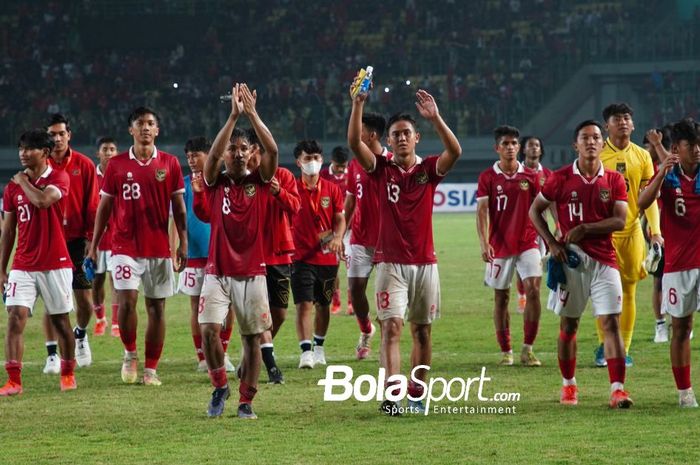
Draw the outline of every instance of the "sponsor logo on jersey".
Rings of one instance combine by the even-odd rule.
[[[577,199],[578,196],[576,191],[572,191],[571,195],[572,199]]]
[[[133,176],[132,172],[127,172],[127,178],[128,180],[132,180]]]
[[[606,202],[608,202],[610,199],[610,190],[606,189],[601,189],[600,192],[600,197],[601,201]]]
[[[244,191],[246,196],[249,197],[253,197],[256,193],[256,186],[253,184],[246,184],[244,187]]]
[[[330,205],[330,198],[329,196],[325,196],[321,198],[320,203],[323,209],[324,208],[328,208]]]
[[[157,169],[155,173],[155,177],[157,181],[161,182],[165,180],[166,178],[166,170],[164,169]]]
[[[428,176],[426,172],[424,171],[419,171],[416,175],[416,182],[419,184],[426,184],[428,181]]]
[[[520,180],[519,182],[519,186],[521,189],[522,190],[528,190],[529,188],[529,182],[526,180]]]

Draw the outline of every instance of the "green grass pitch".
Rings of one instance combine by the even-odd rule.
[[[206,375],[197,372],[188,323],[189,301],[181,295],[168,300],[166,343],[159,371],[164,386],[157,388],[122,384],[119,373],[123,346],[112,336],[91,337],[95,365],[77,372],[78,391],[60,393],[57,377],[40,374],[46,356],[38,316],[27,324],[24,378],[25,391],[20,397],[0,399],[0,464],[129,464],[250,463],[299,464],[358,463],[395,464],[415,463],[602,464],[699,463],[700,454],[691,437],[699,411],[680,411],[670,368],[668,344],[654,344],[649,279],[640,284],[637,297],[638,318],[632,352],[636,366],[628,370],[626,387],[637,404],[627,412],[607,409],[608,383],[607,370],[593,368],[594,322],[589,312],[583,316],[578,341],[579,406],[569,408],[558,404],[560,377],[556,359],[557,317],[545,309],[534,351],[544,363],[542,368],[498,367],[499,354],[492,323],[492,291],[482,285],[484,266],[480,259],[474,214],[435,215],[434,226],[442,286],[442,317],[433,327],[434,354],[431,375],[445,378],[478,376],[483,366],[491,380],[484,392],[520,392],[515,414],[436,414],[390,418],[377,413],[378,402],[323,402],[323,389],[317,383],[324,370],[297,370],[299,352],[294,331],[293,310],[275,342],[277,357],[287,381],[285,386],[260,385],[255,404],[258,421],[243,421],[234,417],[237,397],[232,395],[223,418],[211,420],[204,413],[212,389]],[[329,363],[350,365],[358,373],[377,374],[377,339],[370,359],[359,363],[353,357],[359,329],[353,317],[333,315],[325,349]],[[511,299],[512,340],[517,357],[522,339],[522,317],[514,311],[516,298]],[[139,350],[142,358],[145,315],[140,302]],[[402,350],[405,373],[411,337],[405,329]],[[229,351],[236,362],[240,344],[234,333]],[[476,402],[474,389],[467,405],[475,407],[500,405]],[[5,335],[6,320],[0,321],[0,334]],[[466,405],[442,401],[441,406]],[[41,303],[34,313],[42,315]],[[548,291],[541,291],[544,302]]]

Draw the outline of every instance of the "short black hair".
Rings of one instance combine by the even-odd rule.
[[[573,139],[574,143],[577,139],[579,133],[582,128],[593,125],[598,127],[602,135],[603,129],[603,125],[599,122],[597,120],[591,119],[587,119],[589,120],[585,120],[578,124],[574,130],[573,135]]]
[[[22,133],[18,141],[18,147],[28,149],[41,149],[39,150],[47,149],[51,151],[55,145],[53,139],[45,129],[35,128]]]
[[[671,145],[671,129],[674,124],[667,124],[662,127],[654,129],[662,134],[661,145],[667,150],[669,150]],[[642,143],[647,144],[650,142],[645,134]]]
[[[349,156],[349,150],[345,147],[341,146],[337,146],[332,149],[331,156],[332,161],[338,164],[344,164],[348,162]]]
[[[412,115],[408,113],[403,112],[399,112],[391,116],[388,121],[386,127],[389,131],[393,124],[400,121],[407,121],[412,124],[415,131],[417,131],[417,125],[416,121]]]
[[[212,144],[206,137],[202,136],[197,136],[191,138],[187,140],[185,144],[184,149],[185,155],[189,152],[201,152],[208,153],[210,149]]]
[[[59,113],[55,113],[50,116],[48,121],[47,124],[47,128],[53,125],[58,124],[65,124],[66,130],[70,132],[71,131],[69,122],[68,120],[63,114]]]
[[[617,102],[609,105],[604,108],[602,114],[605,122],[607,122],[610,117],[614,115],[630,114],[632,117],[633,113],[633,110],[630,105],[625,102]]]
[[[231,136],[229,140],[229,145],[233,143],[236,139],[243,139],[250,144],[253,142],[250,140],[249,133],[245,129],[235,128],[234,128],[232,132]]]
[[[493,132],[494,140],[498,143],[504,137],[509,136],[513,137],[517,139],[520,137],[520,131],[515,127],[506,125],[502,125],[495,128]]]
[[[261,143],[259,138],[254,128],[250,128],[246,129],[246,131],[248,138],[249,142],[251,145],[255,145],[259,147],[261,153],[264,153],[264,148]]]
[[[686,118],[673,124],[671,130],[671,137],[672,143],[677,144],[681,141],[685,140],[691,145],[698,142],[698,124],[691,118]]]
[[[536,136],[528,135],[520,138],[520,144],[519,159],[524,161],[524,152],[527,142],[532,139],[538,140],[540,144],[541,150],[541,154],[540,159],[543,159],[545,155],[545,149],[544,144],[541,138]]]
[[[147,107],[142,106],[135,109],[129,114],[128,119],[128,126],[131,126],[133,122],[142,116],[149,114],[153,115],[155,119],[157,124],[160,125],[160,118],[158,114],[153,110]]]
[[[103,144],[107,144],[110,143],[115,145],[116,147],[117,143],[115,137],[108,136],[105,136],[98,138],[97,143],[98,150]]]
[[[317,141],[312,139],[304,140],[298,142],[295,147],[293,152],[295,159],[298,159],[303,151],[309,154],[317,153],[321,154],[323,153],[322,148]]]
[[[362,123],[370,130],[376,132],[379,138],[383,136],[386,129],[387,122],[383,115],[379,113],[372,112],[368,112],[362,115]]]

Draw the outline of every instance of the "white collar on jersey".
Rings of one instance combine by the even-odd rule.
[[[156,159],[158,154],[158,150],[156,146],[154,144],[154,150],[152,156],[145,163],[138,159],[135,155],[133,150],[133,146],[130,147],[129,152],[129,158],[136,161],[138,163],[142,166],[146,166],[150,164],[152,160]]]
[[[577,160],[572,164],[573,168],[573,173],[583,177],[578,167],[578,160]],[[600,162],[600,166],[598,172],[596,176],[599,177],[603,176],[605,170],[602,162]]]
[[[46,178],[52,173],[53,169],[51,165],[47,163],[47,166],[45,170],[37,179]],[[25,173],[27,173],[27,170],[24,170]]]
[[[539,172],[543,172],[543,167],[541,163],[538,163],[538,166],[536,170],[535,171],[539,173]]]
[[[97,175],[102,176],[104,175],[101,170],[101,166],[98,164],[97,163],[96,170]]]
[[[493,166],[494,171],[498,174],[503,174],[506,178],[510,177],[500,169],[499,165],[499,161],[496,161]],[[518,164],[518,168],[516,172],[513,176],[516,174],[522,173],[526,170],[525,169],[524,165],[518,161],[515,162]]]
[[[416,163],[413,165],[407,170],[397,163],[396,163],[394,158],[393,157],[389,162],[395,165],[402,171],[407,173],[411,171],[417,166],[421,165],[423,161],[423,160],[420,156],[416,155]]]

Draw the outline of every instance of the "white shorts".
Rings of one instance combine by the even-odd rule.
[[[200,296],[205,275],[205,271],[204,267],[195,268],[191,267],[187,267],[179,274],[178,283],[178,292],[190,296]]]
[[[55,315],[70,313],[73,309],[72,284],[73,276],[72,269],[68,268],[46,271],[30,271],[10,270],[5,291],[6,298],[5,307],[14,306],[28,307],[31,313],[38,296],[44,301],[46,314]]]
[[[536,239],[536,243],[537,243],[540,254],[540,255],[543,259],[547,254],[548,252],[545,240],[540,236],[538,235]]]
[[[98,250],[97,255],[95,274],[103,274],[109,271],[111,272],[110,261],[112,256],[111,251],[102,250]]]
[[[622,288],[620,274],[617,269],[599,262],[590,257],[577,246],[569,245],[571,249],[579,254],[581,262],[574,270],[565,265],[563,267],[567,282],[563,285],[559,285],[556,292],[552,291],[548,300],[548,308],[555,311],[558,315],[571,318],[580,318],[590,297],[594,317],[621,313],[622,301]]]
[[[662,308],[674,318],[684,318],[689,316],[700,309],[700,269],[694,269],[668,273],[664,273],[662,279]]]
[[[347,267],[347,278],[367,278],[370,276],[373,266],[374,248],[364,246],[357,244],[351,244],[348,250],[347,248],[346,250],[348,254]]]
[[[440,316],[440,285],[437,264],[415,265],[384,263],[378,263],[375,279],[375,284],[378,314],[378,319],[382,321],[391,318],[400,318],[416,324],[430,324]]]
[[[200,324],[208,323],[221,324],[224,320],[229,310],[229,305],[233,305],[240,335],[248,335],[260,334],[272,327],[267,292],[266,277],[262,275],[245,278],[238,278],[223,276],[216,276],[207,274],[204,279],[200,298],[198,320]]]
[[[156,299],[171,297],[174,293],[175,281],[172,260],[168,258],[135,258],[125,255],[112,255],[110,263],[113,276],[113,282],[115,290],[138,290],[142,282],[145,297]]]
[[[491,262],[486,264],[484,283],[487,286],[499,290],[506,290],[510,288],[514,273],[516,269],[521,279],[533,277],[542,277],[542,271],[541,257],[539,249],[529,249],[518,255],[502,258],[496,258]]]

